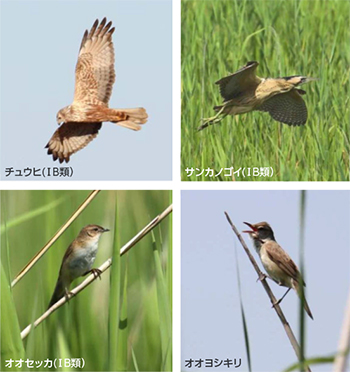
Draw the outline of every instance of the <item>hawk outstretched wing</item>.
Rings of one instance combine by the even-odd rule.
[[[87,102],[97,104],[108,105],[109,100],[112,92],[112,88],[115,81],[114,58],[114,48],[112,40],[112,35],[115,29],[111,28],[112,22],[110,22],[106,25],[107,21],[105,17],[100,24],[97,19],[89,32],[86,29],[81,44],[75,72],[75,83],[74,104],[81,102]]]
[[[48,154],[52,154],[54,160],[59,159],[60,164],[64,161],[69,162],[71,155],[85,147],[89,143],[97,136],[98,132],[102,125],[102,123],[64,123],[57,129],[51,138],[46,146],[48,149]]]

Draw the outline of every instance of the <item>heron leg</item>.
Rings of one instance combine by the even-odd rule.
[[[218,113],[214,116],[209,118],[205,118],[201,119],[202,123],[202,124],[198,129],[198,131],[200,131],[211,125],[220,123],[227,115],[226,113],[223,113],[225,106],[223,106]]]

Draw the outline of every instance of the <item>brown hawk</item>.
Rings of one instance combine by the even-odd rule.
[[[69,162],[71,155],[83,148],[96,137],[103,123],[108,121],[136,131],[141,130],[141,125],[147,122],[147,114],[145,108],[119,109],[114,109],[107,107],[112,92],[112,88],[115,81],[114,58],[114,49],[112,41],[112,35],[115,29],[111,28],[112,22],[106,23],[107,21],[105,17],[100,24],[96,19],[90,31],[85,31],[81,44],[75,72],[75,89],[73,103],[61,109],[57,114],[57,121],[59,125],[63,123],[55,132],[46,146],[49,155],[52,154],[54,160],[59,159],[60,164],[64,161]]]

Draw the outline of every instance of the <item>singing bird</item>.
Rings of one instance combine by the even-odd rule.
[[[218,114],[211,118],[203,119],[203,123],[198,129],[199,131],[213,124],[219,123],[222,119],[228,115],[237,115],[247,113],[253,111],[261,111],[268,112],[274,120],[290,125],[295,126],[305,125],[307,118],[307,108],[302,96],[306,94],[304,90],[296,88],[300,85],[318,79],[299,75],[276,78],[261,78],[256,75],[256,69],[259,63],[255,61],[250,61],[236,72],[221,79],[216,82],[219,86],[221,95],[224,99],[222,105],[213,107]]]
[[[60,164],[65,161],[68,163],[71,155],[85,147],[97,136],[103,122],[111,122],[136,131],[141,130],[141,125],[146,123],[148,116],[144,108],[114,109],[108,107],[115,79],[114,58],[114,47],[112,41],[112,35],[115,29],[105,18],[100,22],[96,20],[90,31],[85,31],[81,44],[75,72],[75,90],[73,103],[59,110],[56,117],[58,125],[62,124],[55,132],[46,146],[49,155],[53,155],[53,160],[59,159]]]
[[[298,268],[290,257],[275,240],[274,233],[270,225],[266,222],[262,222],[254,224],[243,222],[252,229],[250,230],[242,231],[249,234],[253,241],[254,246],[269,277],[271,279],[281,286],[288,287],[287,291],[281,299],[276,304],[280,303],[292,287],[301,299],[302,293],[300,285],[305,286],[305,283],[302,278]],[[303,301],[305,310],[312,320],[314,318],[304,295]]]
[[[69,288],[72,282],[77,278],[91,273],[99,277],[101,273],[100,269],[92,268],[97,253],[99,240],[102,234],[110,230],[97,225],[86,225],[80,232],[76,239],[68,247],[63,258],[56,286],[48,307],[49,308],[64,296],[70,296]]]

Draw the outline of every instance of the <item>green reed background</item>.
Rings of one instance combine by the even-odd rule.
[[[334,181],[349,180],[350,112],[349,108],[350,36],[350,2],[338,0],[290,0],[280,1],[240,0],[216,1],[182,1],[182,89],[182,179],[190,181],[233,180],[222,176],[215,178],[205,177],[205,172],[200,176],[187,176],[186,168],[214,169],[216,174],[221,168],[260,167],[272,167],[275,175],[271,178],[248,177],[244,178],[236,176],[235,180],[306,181]],[[303,75],[321,79],[303,86],[307,93],[304,97],[308,108],[309,117],[305,127],[291,127],[275,121],[266,113],[256,112],[234,117],[227,117],[218,125],[212,126],[200,132],[196,131],[201,119],[214,116],[213,106],[221,103],[222,99],[215,81],[233,72],[250,60],[259,61],[257,75],[263,77]]]
[[[172,360],[171,326],[172,322],[172,243],[171,214],[165,220],[118,261],[118,250],[155,217],[171,204],[171,191],[101,191],[52,247],[22,280],[14,287],[10,296],[8,291],[2,291],[1,335],[2,339],[2,371],[5,357],[13,350],[12,359],[21,357],[36,360],[60,358],[85,358],[85,371],[115,370],[166,371],[171,370]],[[1,191],[1,284],[3,289],[31,258],[51,237],[89,195],[90,191]],[[63,254],[82,228],[88,224],[98,224],[111,230],[101,238],[94,268],[113,255],[114,265],[102,275],[102,280],[97,280],[53,314],[33,331],[21,345],[17,338],[16,320],[21,331],[45,311],[55,286]],[[73,284],[72,288],[83,280],[78,278]],[[11,331],[14,337],[12,344],[8,335]],[[14,307],[8,306],[14,296]]]

